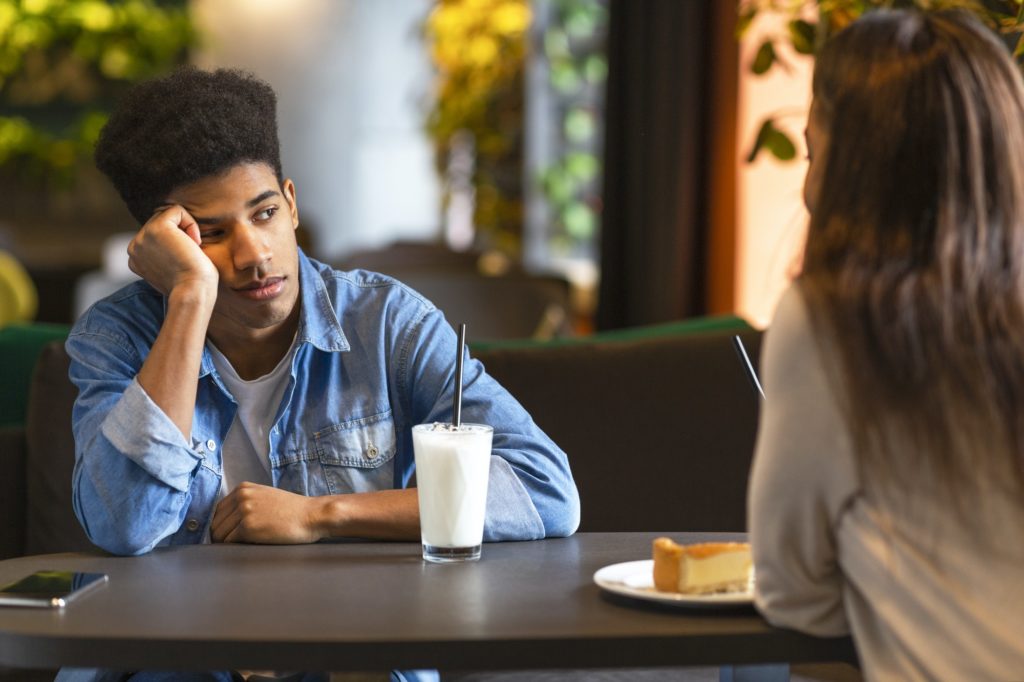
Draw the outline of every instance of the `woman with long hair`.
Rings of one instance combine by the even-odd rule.
[[[749,521],[757,577],[756,604],[770,622],[818,635],[852,634],[868,679],[1024,679],[1024,86],[1019,71],[996,36],[969,15],[957,12],[882,11],[866,15],[829,41],[816,61],[807,137],[810,161],[804,194],[811,216],[801,274],[781,300],[766,338],[762,361],[765,395],[750,490]]]

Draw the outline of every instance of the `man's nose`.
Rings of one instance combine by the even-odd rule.
[[[232,249],[232,257],[234,265],[237,270],[245,270],[259,267],[271,259],[271,251],[264,234],[253,226],[239,221],[233,230]]]

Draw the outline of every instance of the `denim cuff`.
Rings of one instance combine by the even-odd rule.
[[[489,542],[500,541],[541,539],[545,537],[545,526],[525,487],[507,461],[499,456],[491,455],[484,535],[484,540]]]
[[[192,451],[178,428],[151,398],[134,378],[120,399],[108,415],[101,429],[103,435],[117,451],[133,461],[155,478],[178,491],[184,492],[189,489],[193,474],[202,459],[201,455]]]

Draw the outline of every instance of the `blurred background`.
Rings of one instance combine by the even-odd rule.
[[[763,327],[797,262],[806,220],[800,190],[805,167],[802,134],[809,98],[810,59],[793,14],[766,10],[769,4],[714,0],[0,0],[0,320],[69,325],[91,302],[131,280],[123,250],[137,227],[106,180],[92,168],[91,148],[109,110],[130,84],[190,61],[203,67],[239,67],[253,72],[276,88],[284,170],[297,184],[302,243],[308,254],[342,268],[363,267],[395,275],[434,300],[453,323],[467,319],[477,339],[554,338],[710,316],[738,316]]]

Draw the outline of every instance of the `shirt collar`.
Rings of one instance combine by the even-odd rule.
[[[327,290],[324,280],[317,268],[300,248],[298,253],[300,282],[300,302],[301,308],[298,332],[298,343],[308,342],[324,352],[341,352],[350,350],[350,345],[343,331],[334,305]]]
[[[320,350],[327,352],[344,352],[350,350],[350,345],[342,329],[332,302],[323,279],[313,263],[300,248],[298,254],[300,292],[298,301],[300,306],[300,316],[295,345],[309,343]],[[213,359],[208,349],[204,346],[199,376],[204,377],[214,371]],[[166,297],[164,303],[164,311],[166,316]]]

